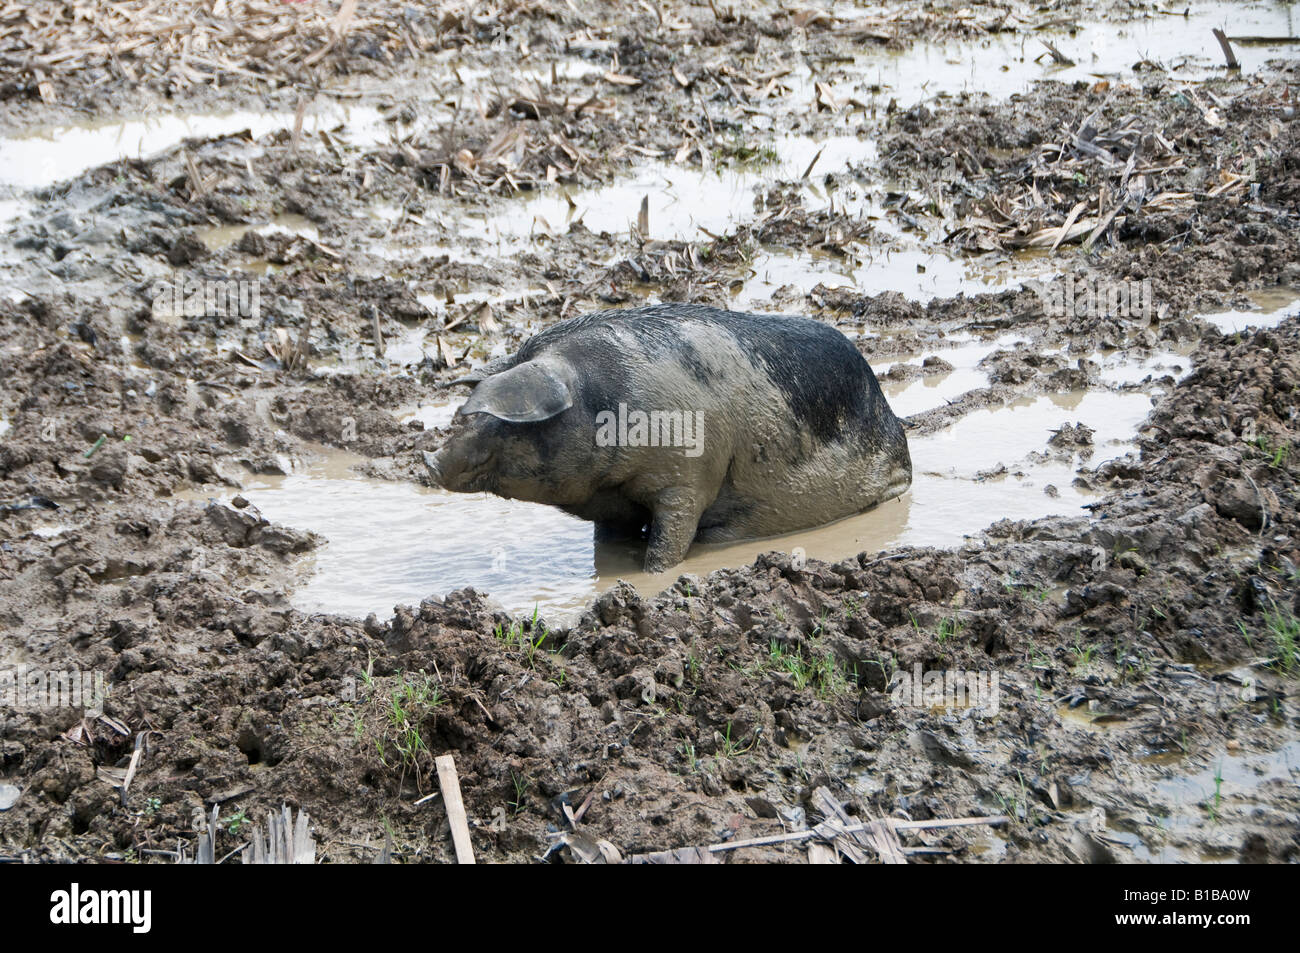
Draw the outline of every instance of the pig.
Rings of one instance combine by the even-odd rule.
[[[453,418],[448,437],[436,453],[422,454],[432,483],[454,492],[489,492],[503,497],[549,504],[596,524],[597,538],[648,532],[644,569],[654,574],[681,562],[694,542],[716,542],[778,535],[815,526],[865,510],[904,493],[911,484],[911,460],[904,432],[866,360],[843,334],[823,322],[796,316],[745,314],[683,303],[584,314],[556,324],[528,339],[515,354],[493,361],[461,379],[475,388]]]

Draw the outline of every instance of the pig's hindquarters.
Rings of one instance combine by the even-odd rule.
[[[868,391],[867,406],[882,419],[854,421],[839,437],[826,440],[790,425],[791,415],[788,407],[763,408],[763,413],[747,415],[716,500],[702,514],[696,538],[703,543],[779,535],[821,525],[865,510],[904,493],[911,484],[911,462],[902,428],[881,396],[872,399],[874,389],[865,377],[862,384]]]
[[[740,459],[735,460],[714,504],[701,516],[697,539],[702,542],[715,542],[780,535],[821,525],[865,510],[905,492],[910,484],[910,469],[882,456],[866,458],[856,450],[838,442],[819,448],[811,457],[792,464]]]

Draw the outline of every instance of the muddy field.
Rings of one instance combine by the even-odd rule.
[[[826,792],[855,821],[1004,817],[1003,823],[901,831],[908,862],[1293,862],[1300,859],[1300,516],[1300,13],[1289,3],[911,5],[531,2],[338,5],[206,2],[152,3],[29,4],[0,12],[0,673],[0,835],[0,860],[171,863],[216,811],[218,859],[246,845],[251,823],[286,804],[309,813],[321,862],[372,862],[388,840],[395,862],[448,862],[455,856],[433,758],[452,753],[481,862],[573,862],[614,857],[742,863],[825,859],[799,841],[704,854],[685,849],[797,831],[822,821]],[[916,475],[908,495],[851,519],[779,539],[697,547],[672,573],[641,573],[642,546],[593,542],[591,526],[539,505],[445,493],[428,485],[419,452],[440,447],[468,370],[565,317],[670,300],[819,317],[856,342],[906,426]],[[103,709],[35,704],[14,686],[59,671],[103,676]],[[982,709],[908,690],[916,673],[978,673],[998,691]],[[1225,26],[1240,69],[1228,70],[1212,29]]]

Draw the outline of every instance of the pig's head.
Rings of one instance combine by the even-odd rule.
[[[564,362],[538,359],[526,362],[482,380],[452,420],[450,436],[436,453],[424,452],[423,458],[434,484],[455,492],[489,492],[509,498],[556,504],[582,501],[590,492],[592,446],[591,431],[574,418],[574,373]]]

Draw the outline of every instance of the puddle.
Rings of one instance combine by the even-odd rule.
[[[1204,315],[1203,319],[1217,328],[1221,333],[1228,334],[1252,328],[1269,329],[1275,327],[1288,317],[1300,314],[1300,291],[1289,288],[1276,288],[1262,291],[1248,292],[1247,296],[1258,310],[1236,310]]]
[[[988,376],[977,369],[959,367],[950,372],[931,374],[907,382],[881,381],[882,388],[896,415],[906,417],[939,407],[970,391],[988,386]]]
[[[388,338],[385,342],[384,357],[385,361],[402,366],[421,363],[426,353],[424,345],[429,333],[428,329],[422,326],[411,329],[407,329],[400,335]]]
[[[444,404],[428,404],[398,412],[399,421],[404,424],[414,420],[419,420],[423,423],[426,430],[445,427],[449,425],[458,407],[458,403],[448,403]]]
[[[0,140],[0,184],[35,189],[74,177],[88,169],[127,158],[149,156],[163,151],[190,137],[211,138],[247,130],[256,138],[275,130],[293,128],[294,112],[229,111],[204,114],[164,114],[133,119],[97,120],[36,128]],[[386,140],[389,132],[378,111],[371,107],[325,102],[308,110],[303,123],[304,136],[344,125],[346,141],[362,147]]]
[[[884,250],[853,246],[863,260],[856,262],[824,252],[794,252],[775,248],[763,250],[752,265],[751,277],[733,289],[733,306],[746,311],[769,301],[778,289],[792,285],[805,295],[821,284],[829,288],[852,288],[867,296],[894,291],[911,300],[927,304],[932,298],[993,293],[1020,287],[1026,280],[1048,278],[1056,266],[1044,256],[956,258],[940,253],[914,248]]]
[[[979,859],[981,863],[999,863],[1004,859],[1007,851],[1007,840],[981,828],[976,829],[980,832],[973,836],[966,850],[973,856]]]
[[[401,206],[382,201],[375,201],[370,204],[367,209],[368,214],[377,221],[386,224],[396,223],[403,215],[405,210]]]
[[[769,162],[757,161],[703,171],[662,160],[647,162],[629,176],[609,185],[587,188],[559,185],[547,189],[539,195],[511,203],[503,212],[482,211],[457,216],[458,232],[496,245],[499,253],[518,251],[526,238],[537,233],[559,233],[580,220],[591,231],[625,235],[636,226],[643,198],[648,200],[648,237],[655,240],[699,240],[727,233],[753,217],[756,187],[782,180],[798,180],[816,158],[814,173],[820,175],[876,159],[875,141],[851,136],[838,136],[817,140],[801,136],[785,136],[771,144],[775,156]],[[422,246],[423,253],[443,252],[441,246]]]
[[[968,392],[988,386],[988,376],[977,367],[983,359],[995,351],[1013,347],[1025,340],[1013,334],[1004,334],[990,341],[978,340],[965,341],[949,347],[939,346],[890,361],[872,362],[872,367],[895,414],[904,418],[942,406]],[[883,376],[898,363],[918,363],[930,356],[937,356],[952,366],[952,370],[927,374],[911,380],[895,381]]]
[[[1121,351],[1089,354],[1086,359],[1101,365],[1100,378],[1106,383],[1122,386],[1139,384],[1150,378],[1172,377],[1175,382],[1182,380],[1191,370],[1192,366],[1188,354],[1174,351],[1158,351],[1144,358],[1135,358]]]
[[[976,41],[918,43],[900,53],[876,52],[859,58],[852,71],[867,89],[859,95],[884,105],[894,98],[904,108],[943,94],[986,93],[1001,100],[1025,91],[1037,80],[1092,83],[1103,77],[1138,83],[1154,73],[1133,71],[1134,64],[1145,60],[1161,64],[1174,79],[1186,80],[1224,74],[1224,58],[1211,30],[1220,26],[1231,36],[1296,37],[1300,17],[1289,3],[1180,4],[1176,15],[1157,15],[1121,24],[1080,23],[1075,35],[1058,28],[1028,34],[994,34]],[[1269,59],[1295,57],[1294,44],[1232,44],[1245,75],[1257,70]],[[1039,37],[1053,43],[1074,65],[1056,66]],[[805,76],[800,91],[809,96],[811,77]]]
[[[1088,710],[1088,706],[1082,705],[1075,708],[1067,706],[1062,706],[1057,709],[1058,714],[1065,723],[1083,728],[1090,731],[1100,731],[1111,730],[1125,727],[1128,723],[1129,719],[1121,715]]]
[[[706,574],[720,568],[746,565],[761,553],[802,547],[808,556],[831,561],[903,545],[954,546],[987,527],[992,518],[1027,519],[1074,512],[1094,497],[1071,486],[1077,460],[1033,460],[1059,424],[1080,420],[1097,430],[1093,465],[1121,450],[1151,406],[1146,395],[1099,393],[1053,395],[1023,400],[1008,408],[973,412],[942,432],[911,440],[916,479],[909,493],[874,510],[807,531],[776,538],[694,547],[687,560],[664,575],[647,575],[639,569],[644,547],[631,542],[594,544],[592,526],[550,507],[361,477],[348,468],[362,459],[329,449],[323,459],[285,477],[247,476],[241,493],[270,520],[319,533],[330,541],[309,559],[310,577],[294,594],[294,603],[309,611],[388,615],[396,604],[411,604],[469,585],[496,598],[513,613],[530,612],[536,604],[554,622],[583,608],[600,592],[624,578],[648,596],[657,593],[683,573]],[[428,426],[445,426],[458,402],[411,407],[399,414],[401,420],[421,419]],[[974,474],[1005,463],[1012,474],[979,480]],[[1055,497],[1044,492],[1049,483],[1057,487]]]
[[[1139,759],[1161,775],[1155,784],[1155,797],[1145,825],[1136,825],[1136,832],[1113,837],[1132,849],[1135,860],[1146,863],[1184,863],[1229,862],[1238,860],[1242,834],[1241,821],[1250,816],[1256,824],[1271,816],[1276,824],[1287,825],[1295,820],[1274,805],[1285,802],[1287,796],[1259,790],[1266,785],[1294,788],[1300,781],[1300,741],[1293,738],[1271,753],[1224,752],[1198,771],[1188,772],[1183,766],[1188,758],[1181,752],[1170,752]],[[1207,844],[1202,839],[1206,835],[1214,842]]]
[[[514,612],[529,612],[536,603],[543,608],[581,606],[592,594],[592,526],[553,508],[505,500],[484,494],[452,494],[416,485],[360,477],[349,469],[364,458],[329,449],[325,457],[286,476],[247,477],[240,493],[268,519],[324,535],[330,542],[305,561],[311,577],[293,593],[294,604],[303,609],[363,617],[372,611],[386,618],[397,604],[415,605],[425,598],[470,585],[493,596]],[[206,492],[179,493],[177,498],[208,499]]]
[[[1250,792],[1269,781],[1284,781],[1294,785],[1300,782],[1300,740],[1292,740],[1275,752],[1255,754],[1251,753],[1225,753],[1215,759],[1212,764],[1195,773],[1172,771],[1163,779],[1156,783],[1156,789],[1175,807],[1198,807],[1214,796],[1217,787],[1224,801]],[[1223,782],[1219,785],[1215,778],[1221,778]]]
[[[842,172],[848,168],[875,162],[878,158],[878,151],[874,140],[858,136],[844,135],[815,139],[805,136],[792,135],[779,138],[773,147],[777,162],[760,170],[765,178],[772,180],[800,181],[806,174],[814,180],[829,173]]]
[[[626,234],[636,225],[642,200],[648,199],[649,236],[657,240],[694,240],[708,238],[704,230],[722,235],[753,215],[753,189],[762,179],[755,174],[728,170],[708,173],[658,162],[647,165],[629,179],[594,189],[555,186],[537,197],[520,202],[502,214],[464,217],[465,233],[498,246],[502,252],[517,251],[521,240],[535,233],[557,233],[580,221],[593,232]]]
[[[918,249],[884,250],[853,271],[854,287],[867,296],[895,290],[909,299],[925,303],[936,297],[955,297],[960,294],[974,295],[1018,288],[1028,279],[1050,277],[1058,267],[1043,256],[1041,261],[1029,256],[1009,260],[995,256],[977,259],[962,259]]]
[[[970,479],[1004,464],[1009,470],[1051,474],[1055,478],[1071,472],[1069,464],[1027,464],[1028,455],[1048,450],[1047,441],[1063,423],[1081,422],[1093,429],[1093,454],[1087,460],[1089,467],[1126,452],[1138,427],[1153,407],[1151,398],[1142,393],[1074,392],[1023,398],[1005,407],[975,410],[936,434],[911,441],[914,471]],[[1056,483],[1064,498],[1068,488]]]
[[[295,214],[285,214],[263,223],[226,225],[205,228],[197,230],[197,237],[212,251],[220,251],[237,243],[246,234],[251,231],[264,232],[276,232],[304,237],[316,242],[320,240],[318,228],[312,221],[301,215]]]
[[[805,295],[820,284],[829,288],[854,287],[851,265],[842,257],[823,252],[794,253],[776,249],[766,249],[757,256],[752,265],[749,278],[733,286],[732,307],[736,310],[754,310],[756,306],[770,302],[774,294],[783,287],[792,286]]]

